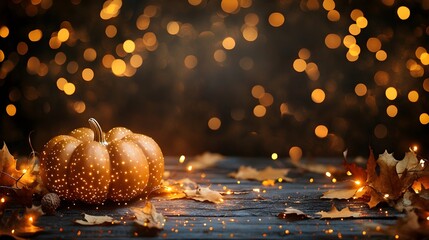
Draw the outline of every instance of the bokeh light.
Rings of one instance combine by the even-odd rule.
[[[166,155],[197,154],[204,151],[210,151],[233,155],[288,156],[295,160],[308,156],[340,156],[346,147],[351,155],[366,154],[370,145],[377,153],[385,150],[404,153],[411,144],[419,143],[427,150],[429,95],[428,0],[402,2],[391,0],[356,2],[330,0],[281,1],[224,0],[218,1],[197,0],[177,1],[123,1],[119,0],[99,1],[18,1],[0,2],[0,79],[2,118],[0,133],[4,142],[26,150],[28,133],[34,130],[34,144],[38,149],[53,136],[66,133],[76,127],[85,126],[87,118],[94,117],[108,129],[115,126],[124,126],[153,137],[159,143]]]

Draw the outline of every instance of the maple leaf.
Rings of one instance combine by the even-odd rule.
[[[404,159],[400,161],[396,164],[396,171],[399,177],[401,177],[404,173],[409,172],[413,172],[420,171],[424,168],[420,165],[418,158],[417,160],[416,154],[412,152],[408,152],[407,154],[406,152]]]
[[[307,219],[312,218],[312,217],[297,209],[290,207],[288,207],[282,212],[278,214],[278,218],[283,219],[294,221],[299,220]]]
[[[106,215],[102,216],[88,215],[90,214],[83,213],[83,216],[84,220],[75,220],[74,222],[80,225],[115,225],[120,223],[120,221],[116,220],[111,217]]]
[[[223,203],[223,201],[224,201],[222,196],[219,192],[212,190],[208,187],[197,187],[196,189],[190,190],[184,190],[185,193],[187,197],[197,201],[201,201],[202,202],[206,201],[214,203]]]
[[[204,152],[203,154],[195,156],[193,160],[190,162],[189,162],[187,166],[192,166],[192,169],[197,170],[203,169],[214,166],[217,163],[225,159],[226,158],[222,155],[217,153]]]
[[[275,169],[270,166],[269,166],[262,170],[258,170],[252,167],[248,166],[240,166],[238,172],[233,172],[228,175],[232,177],[238,179],[256,180],[259,181],[270,180],[274,180],[281,179],[288,182],[292,182],[294,180],[293,179],[286,177],[286,176],[290,170],[290,169],[283,168]]]
[[[15,158],[11,155],[6,145],[6,143],[3,143],[3,147],[0,151],[0,185],[4,186],[20,188],[16,185],[18,184],[18,180],[23,174],[22,172],[17,170],[16,167],[16,162]]]
[[[328,218],[332,219],[343,218],[360,217],[360,213],[356,212],[352,212],[348,207],[344,208],[341,210],[340,211],[333,205],[330,211],[327,212],[323,211],[322,211],[315,213],[321,215],[320,219]]]
[[[367,164],[367,185],[371,187],[372,189],[370,204],[370,207],[376,206],[380,202],[384,200],[386,201],[390,201],[399,199],[405,191],[408,186],[404,187],[404,183],[398,175],[396,171],[396,166],[398,162],[393,156],[386,151],[382,154],[380,154],[378,159],[376,162],[373,153],[371,150],[370,155]],[[379,168],[379,175],[376,170],[376,169],[377,165]]]
[[[157,230],[161,230],[164,228],[165,220],[164,216],[160,213],[157,212],[155,207],[151,202],[147,202],[144,207],[132,207],[130,210],[134,213],[136,218],[134,221],[139,227],[142,227],[146,229]]]

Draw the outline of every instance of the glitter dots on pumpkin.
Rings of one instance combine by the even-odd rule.
[[[91,128],[79,128],[74,130],[68,135],[60,135],[53,138],[45,145],[41,158],[41,175],[48,189],[66,200],[75,200],[93,204],[99,204],[109,199],[116,202],[128,201],[148,193],[161,184],[164,168],[164,157],[157,143],[151,138],[141,134],[134,133],[130,130],[122,127],[117,127],[104,134],[95,118],[89,120]]]

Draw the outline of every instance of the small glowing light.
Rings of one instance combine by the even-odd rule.
[[[389,194],[384,194],[384,198],[389,198]]]
[[[222,46],[227,50],[231,50],[235,47],[236,43],[234,39],[235,38],[230,37],[226,37],[222,42]]]
[[[347,171],[346,174],[348,176],[352,176],[352,173],[349,171]]]
[[[311,96],[312,101],[316,103],[321,103],[325,100],[326,96],[325,92],[321,89],[316,89],[312,91]]]
[[[336,183],[337,181],[336,177],[335,179],[334,177],[332,180],[333,183]]]
[[[285,234],[288,235],[290,234],[290,231],[289,230],[285,230]]]
[[[22,173],[26,174],[24,173],[27,173],[27,169],[23,169],[22,172]]]
[[[328,136],[329,131],[327,127],[323,125],[318,125],[315,129],[315,135],[320,138],[324,138]]]
[[[283,25],[285,21],[285,19],[284,15],[278,12],[275,12],[270,14],[268,20],[270,25],[274,27],[279,27]]]
[[[259,188],[255,188],[251,190],[254,192],[255,192],[259,193],[260,191],[260,189]]]
[[[429,216],[425,219],[428,221],[429,221]]]
[[[271,156],[272,161],[273,160],[277,160],[278,158],[278,154],[276,153],[272,153]]]
[[[362,187],[358,189],[357,192],[362,192],[364,188],[365,187]]]
[[[125,42],[124,40],[123,47],[124,51],[128,53],[132,53],[135,49],[136,48],[135,43],[131,40],[126,40]]]
[[[33,217],[31,216],[28,218],[29,222],[33,222]]]
[[[408,7],[404,6],[400,6],[397,10],[397,14],[398,16],[401,20],[405,20],[409,18],[410,16],[410,9]]]
[[[311,177],[309,180],[310,183],[313,183],[314,181],[313,177],[312,179]]]
[[[6,112],[10,117],[11,115],[11,117],[16,115],[17,110],[15,105],[13,104],[8,104],[6,107]]]
[[[361,181],[357,180],[353,182],[357,185],[361,185]]]
[[[429,122],[429,114],[425,113],[422,113],[419,117],[420,123],[424,125],[428,124]]]
[[[15,229],[12,229],[11,232],[12,236],[15,232]]]
[[[399,235],[396,234],[395,237],[395,239],[399,239]]]
[[[188,171],[192,171],[193,168],[192,165],[189,165],[187,168]]]
[[[327,172],[324,174],[328,177],[331,177],[333,175],[329,172]]]
[[[421,167],[424,168],[425,166],[425,160],[421,159],[419,162]]]
[[[236,12],[239,8],[239,1],[237,0],[222,0],[221,3],[221,7],[224,12],[228,13],[232,13]]]
[[[366,235],[368,233],[366,231],[362,231],[362,235]]]
[[[43,35],[41,30],[40,29],[37,29],[30,31],[28,35],[29,40],[33,42],[35,42],[39,41],[42,37],[42,35]]]
[[[0,200],[1,203],[4,203],[5,202],[5,198],[3,196]]]
[[[185,162],[185,158],[187,158],[183,155],[181,155],[179,159],[179,163],[184,163]]]
[[[386,98],[390,100],[395,100],[397,97],[397,92],[396,88],[392,87],[390,87],[386,89],[385,92]]]
[[[66,42],[69,38],[70,34],[68,30],[69,29],[63,28],[59,30],[58,33],[57,37],[60,42]]]
[[[179,23],[175,21],[172,21],[167,24],[167,32],[171,35],[175,35],[179,33],[180,27]]]
[[[68,95],[73,95],[75,91],[75,85],[72,83],[68,82],[64,84],[63,88],[64,92]]]

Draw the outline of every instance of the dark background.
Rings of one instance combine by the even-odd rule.
[[[347,147],[351,155],[367,156],[369,147],[380,153],[386,149],[400,156],[412,145],[417,145],[421,154],[427,156],[429,130],[427,125],[418,120],[420,115],[429,112],[427,85],[428,69],[415,54],[419,47],[429,50],[429,1],[351,1],[335,1],[335,10],[341,15],[338,21],[329,21],[323,1],[314,0],[240,1],[241,5],[232,13],[224,12],[220,1],[203,1],[195,6],[186,1],[123,1],[117,16],[106,20],[100,19],[103,1],[0,0],[0,27],[7,26],[9,33],[6,37],[0,37],[0,48],[5,55],[0,64],[0,136],[13,152],[25,155],[31,151],[28,142],[29,135],[36,151],[41,151],[43,144],[56,135],[65,134],[75,128],[85,126],[90,117],[96,118],[105,130],[118,126],[124,126],[134,131],[151,136],[159,143],[165,155],[194,155],[206,151],[218,152],[226,155],[269,156],[274,152],[286,158],[291,147],[296,146],[302,149],[304,156],[340,156]],[[349,26],[355,22],[350,15],[355,8],[361,10],[369,23],[355,38],[360,48],[359,58],[352,62],[346,59],[347,48],[343,43],[337,49],[329,49],[325,44],[325,37],[332,32],[343,38],[349,34]],[[133,53],[143,57],[143,64],[130,76],[116,76],[101,63],[106,53],[128,62]],[[311,54],[306,63],[316,63],[320,76],[312,81],[307,73],[294,71],[293,64],[301,49],[307,49]],[[252,109],[261,103],[252,94],[252,87],[261,85],[273,98],[273,103],[266,107],[266,115],[256,118]],[[248,15],[253,13],[258,17],[256,41],[248,41],[241,35]],[[365,44],[371,36],[379,39],[388,58],[380,62]],[[70,38],[57,49],[51,49],[49,42],[63,26],[70,31]],[[77,87],[73,95],[67,95],[57,87],[56,82],[62,76]],[[127,38],[138,43],[135,52],[121,55],[117,49]],[[142,41],[144,34],[153,32],[157,39],[157,49],[147,49]],[[272,12],[282,13],[286,21],[279,27],[272,27],[268,20]],[[317,105],[311,99],[311,92],[317,88],[323,89],[327,98]],[[398,19],[397,8],[406,5],[412,13],[407,20]],[[44,35],[39,41],[31,42],[27,35],[33,29],[40,29]],[[181,25],[178,35],[168,34],[167,24],[174,20]],[[329,130],[329,134],[322,138],[315,136],[315,127],[324,124]],[[135,23],[142,15],[151,20],[149,26],[141,31]],[[93,48],[98,53],[94,61],[85,60],[83,54],[86,48]],[[83,81],[81,73],[84,68],[92,68],[95,77],[90,81]],[[235,48],[226,51],[221,42],[227,37],[235,38]],[[193,55],[199,61],[194,68],[185,67],[184,59],[189,55]],[[388,81],[381,85],[376,83],[375,74],[381,71],[388,74]],[[28,60],[35,56],[41,64],[36,72],[29,70]],[[221,127],[216,130],[209,129],[208,122],[213,116],[221,120]],[[369,89],[363,97],[355,94],[355,85],[362,83]],[[399,96],[393,100],[386,99],[385,90],[394,86]],[[115,25],[118,33],[112,38],[106,37],[105,30],[108,25]],[[393,117],[387,116],[386,109],[389,105],[397,106],[398,114]],[[63,65],[56,63],[55,56],[60,51],[68,57]],[[213,57],[216,50],[221,50],[227,58],[219,63]],[[407,95],[413,89],[420,95],[417,102],[409,101]],[[12,116],[5,111],[9,103],[16,107],[16,114]],[[78,64],[77,72],[66,70],[70,61]],[[18,43],[28,45],[26,53],[18,51]],[[243,69],[241,61],[253,62],[250,67]],[[287,104],[288,112],[279,110]],[[85,104],[84,112],[76,109]]]

